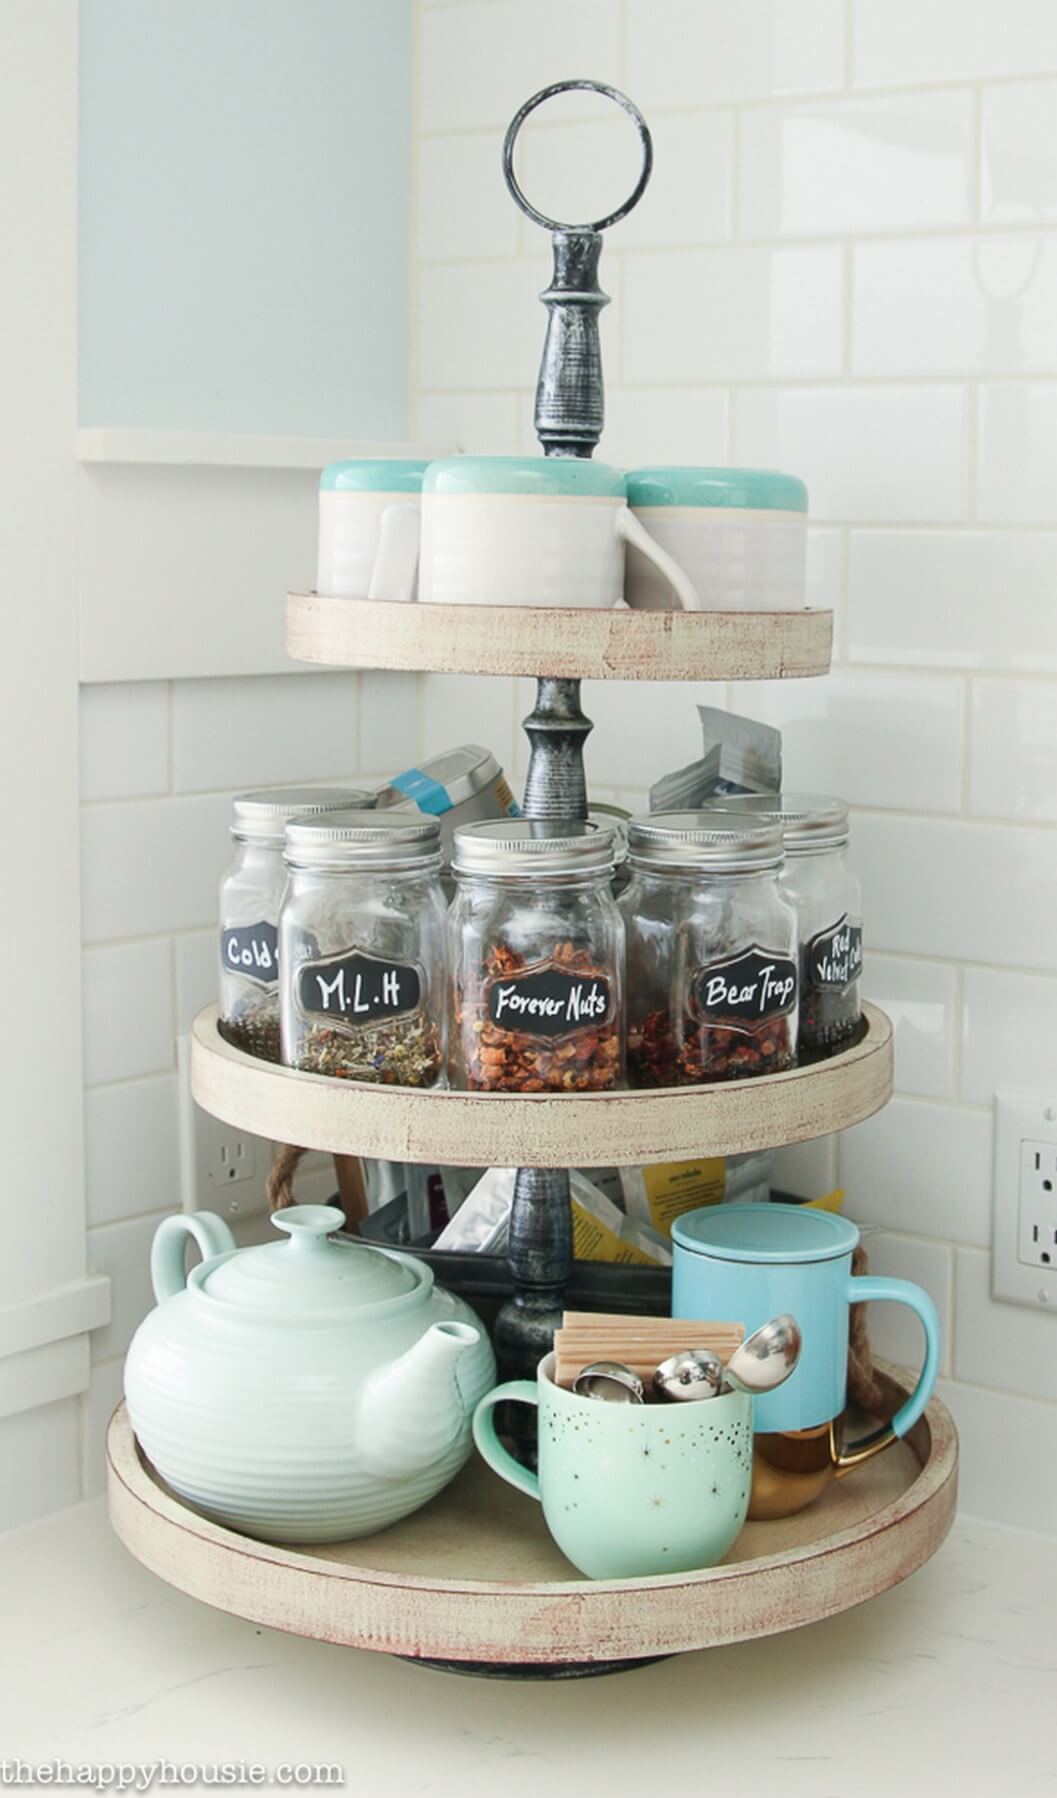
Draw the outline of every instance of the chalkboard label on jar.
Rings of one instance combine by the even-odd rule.
[[[860,923],[851,921],[845,913],[838,922],[813,936],[804,947],[804,983],[825,990],[844,990],[856,982],[862,972],[862,928]]]
[[[488,990],[488,1014],[492,1023],[503,1030],[547,1038],[554,1038],[601,1027],[611,1017],[611,984],[604,975],[572,973],[552,966],[533,972],[493,980]]]
[[[275,925],[262,921],[251,925],[227,927],[221,930],[220,939],[221,964],[225,972],[236,974],[263,987],[274,987],[278,977],[278,939]]]
[[[690,985],[690,1008],[698,1019],[709,1024],[757,1024],[787,1015],[795,1008],[797,1001],[797,967],[792,959],[754,945],[749,950],[693,970]]]
[[[422,994],[421,975],[415,966],[389,962],[358,951],[352,952],[302,964],[297,973],[297,993],[301,1008],[305,1013],[335,1019],[347,1024],[363,1024],[412,1012],[418,1008]]]

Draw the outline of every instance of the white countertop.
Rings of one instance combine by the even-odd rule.
[[[395,1660],[282,1635],[213,1611],[167,1587],[133,1561],[112,1534],[100,1499],[0,1538],[0,1616],[3,1622],[0,1758],[28,1763],[173,1762],[339,1763],[356,1798],[493,1794],[500,1798],[661,1798],[661,1794],[781,1798],[1023,1798],[1057,1791],[1057,1542],[963,1519],[935,1559],[899,1588],[838,1618],[767,1640],[695,1654],[608,1678],[551,1683],[503,1682],[446,1675]]]

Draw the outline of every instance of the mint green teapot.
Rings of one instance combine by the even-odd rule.
[[[151,1268],[157,1304],[134,1336],[125,1366],[125,1393],[132,1428],[154,1468],[175,1492],[214,1519],[251,1536],[273,1541],[322,1543],[373,1533],[422,1506],[453,1478],[471,1453],[471,1422],[477,1401],[495,1384],[495,1362],[486,1333],[467,1304],[434,1285],[432,1271],[410,1255],[332,1239],[345,1220],[336,1208],[308,1205],[279,1210],[271,1221],[289,1240],[239,1250],[224,1220],[208,1212],[166,1217],[154,1237]],[[193,1237],[205,1259],[184,1276],[186,1237]]]

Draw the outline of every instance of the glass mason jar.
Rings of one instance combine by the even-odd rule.
[[[289,1067],[352,1080],[429,1088],[443,1081],[446,998],[446,909],[440,882],[440,828],[437,819],[351,810],[319,819],[295,819],[287,826],[285,857],[288,875],[279,928],[282,1061]]]
[[[862,914],[861,883],[846,861],[849,836],[848,806],[838,798],[790,793],[729,799],[725,804],[781,825],[786,859],[781,879],[782,890],[796,909],[799,923],[800,989],[799,1055],[806,1061],[836,1053],[856,1039],[861,1023],[859,986],[862,964]]]
[[[277,927],[286,877],[283,854],[286,822],[297,814],[318,814],[372,804],[372,795],[356,789],[304,787],[255,791],[234,798],[231,834],[236,844],[235,858],[221,879],[219,894],[219,992],[221,1033],[235,1045],[256,1056],[276,1062],[280,1061]]]
[[[518,1092],[582,1092],[613,1088],[623,1081],[624,929],[610,887],[617,852],[612,830],[589,823],[516,820],[473,824],[456,830],[453,864],[458,889],[448,918],[453,991],[448,1053],[451,1084],[472,1090]]]
[[[620,902],[627,929],[628,1047],[629,1083],[639,1087],[663,1087],[752,1077],[789,1068],[796,1060],[798,1003],[797,925],[795,912],[781,892],[782,841],[780,827],[745,815],[683,812],[634,818],[629,827],[630,884]]]

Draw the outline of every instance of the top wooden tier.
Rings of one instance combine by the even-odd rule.
[[[287,648],[294,660],[367,669],[613,680],[757,680],[814,676],[827,673],[830,665],[833,618],[831,611],[804,609],[794,612],[697,612],[433,605],[338,598],[307,593],[288,595]]]

